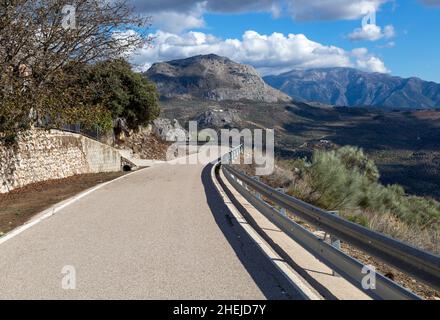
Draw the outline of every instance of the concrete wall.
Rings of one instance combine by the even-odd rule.
[[[33,129],[22,134],[18,137],[18,141],[16,145],[12,147],[8,147],[0,144],[0,193],[4,193],[28,184],[47,180],[64,178],[78,174],[121,171],[121,156],[117,150],[109,146],[83,136],[77,134],[54,130],[49,131],[38,129]]]

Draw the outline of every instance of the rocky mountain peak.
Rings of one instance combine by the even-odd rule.
[[[155,82],[161,95],[168,98],[190,99],[195,98],[218,101],[227,100],[239,101],[240,100],[249,100],[269,102],[286,102],[292,100],[289,96],[271,87],[264,82],[258,73],[253,67],[246,65],[237,63],[227,58],[212,54],[207,55],[201,55],[185,59],[159,63],[154,64],[145,74],[151,81]]]

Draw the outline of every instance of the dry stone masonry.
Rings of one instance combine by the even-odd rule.
[[[15,146],[10,147],[0,144],[0,193],[5,193],[17,188],[33,183],[54,179],[60,179],[79,174],[121,171],[121,156],[116,149],[78,134],[54,130],[34,129],[21,134]]]

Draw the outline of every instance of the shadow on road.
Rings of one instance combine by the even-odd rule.
[[[204,168],[201,177],[207,200],[209,206],[217,224],[242,264],[258,286],[267,299],[272,300],[299,299],[304,299],[298,291],[274,265],[270,261],[251,238],[239,223],[235,219],[218,192],[211,178],[211,172],[213,165],[210,164]],[[234,273],[234,270],[229,271]]]

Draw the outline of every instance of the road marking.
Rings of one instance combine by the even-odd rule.
[[[306,284],[307,282],[290,267],[287,262],[282,259],[245,219],[238,210],[217,180],[215,174],[215,170],[216,164],[213,165],[211,172],[211,177],[225,204],[238,222],[260,249],[277,269],[278,268],[281,272],[306,299],[313,300],[322,300],[322,297],[317,294]]]
[[[12,230],[5,235],[0,238],[0,245],[20,234],[26,230],[45,220],[49,218],[61,210],[72,204],[76,202],[82,198],[96,191],[109,184],[125,178],[129,176],[137,173],[149,168],[151,168],[147,167],[130,173],[110,181],[103,183],[81,193],[63,202],[56,204],[52,207],[42,212],[37,214],[30,220],[24,224]],[[183,156],[183,157],[168,161],[152,164],[155,165],[172,164],[176,161],[180,159],[189,156]]]
[[[71,198],[60,203],[56,204],[50,208],[42,212],[35,215],[35,217],[30,220],[23,225],[18,227],[7,233],[7,234],[0,238],[0,245],[13,238],[20,234],[26,230],[49,218],[68,206],[76,202],[90,194],[110,184],[147,169],[145,168],[129,173],[117,178],[98,185],[75,196],[71,197]]]

